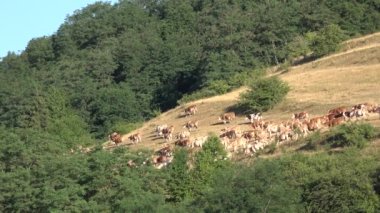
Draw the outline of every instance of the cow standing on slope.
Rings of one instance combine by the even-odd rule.
[[[256,121],[260,121],[262,120],[262,116],[261,113],[251,113],[253,114],[246,115],[246,116],[245,120],[249,120],[251,124],[255,122]]]
[[[232,120],[235,119],[236,116],[234,112],[227,112],[229,113],[225,113],[220,116],[219,116],[218,120],[223,122],[225,125],[228,121],[228,123],[231,123]]]

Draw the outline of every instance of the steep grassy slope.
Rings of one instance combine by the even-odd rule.
[[[303,111],[307,111],[314,115],[318,115],[325,114],[328,109],[339,106],[350,106],[358,103],[367,102],[380,103],[380,32],[360,38],[355,39],[345,42],[341,52],[320,59],[300,66],[291,67],[290,71],[283,74],[279,74],[280,78],[289,83],[291,90],[286,99],[272,110],[268,112],[264,113],[264,118],[269,120],[278,121],[289,119],[294,112]],[[228,126],[238,126],[242,129],[250,129],[243,116],[238,117],[232,124],[223,125],[218,122],[218,116],[223,113],[230,107],[237,103],[240,93],[246,89],[241,88],[230,93],[200,100],[177,107],[162,114],[156,118],[145,123],[142,127],[131,133],[132,134],[138,132],[142,134],[143,142],[136,145],[131,145],[127,138],[128,134],[123,136],[123,143],[133,149],[145,148],[156,149],[166,144],[162,138],[155,137],[154,132],[155,125],[163,124],[174,125],[176,132],[182,131],[185,123],[189,120],[199,120],[200,126],[199,130],[192,132],[192,136],[201,136],[209,134],[210,132],[218,134],[223,127]],[[196,103],[198,107],[198,113],[190,117],[181,117],[185,107]],[[380,127],[380,121],[377,116],[372,116],[369,121]],[[103,144],[108,147],[107,143]]]

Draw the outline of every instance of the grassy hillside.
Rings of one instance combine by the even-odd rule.
[[[367,102],[380,103],[380,33],[376,33],[364,37],[350,40],[343,43],[342,51],[338,53],[298,66],[291,67],[290,71],[279,75],[280,78],[289,83],[291,89],[285,101],[263,115],[265,119],[276,121],[289,119],[293,113],[300,111],[307,111],[314,115],[321,115],[326,113],[328,109],[340,106],[350,106],[358,103]],[[241,88],[227,94],[199,100],[174,108],[147,122],[140,128],[132,132],[131,135],[138,132],[142,134],[143,142],[136,145],[131,145],[127,138],[129,134],[124,136],[123,143],[133,149],[147,148],[152,149],[156,149],[166,144],[164,140],[155,136],[154,131],[155,126],[162,124],[174,125],[176,133],[183,130],[183,125],[189,120],[199,120],[200,126],[199,130],[192,132],[192,137],[206,135],[210,133],[214,133],[218,134],[223,127],[228,126],[239,126],[243,129],[250,129],[243,116],[239,116],[230,124],[223,125],[218,122],[218,116],[223,113],[230,107],[237,103],[240,93],[246,90],[246,88]],[[185,107],[196,103],[198,107],[198,113],[190,117],[181,117]],[[372,116],[368,121],[380,127],[380,122],[377,116]],[[111,147],[108,143],[104,143],[105,147]]]

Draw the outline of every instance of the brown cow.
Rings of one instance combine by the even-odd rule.
[[[136,133],[128,137],[134,144],[137,143],[141,142],[141,134],[140,133]]]
[[[172,139],[172,135],[174,131],[174,127],[172,124],[171,126],[162,130],[162,132],[164,139],[168,140],[166,141],[171,141]]]
[[[186,128],[190,131],[194,129],[198,129],[198,125],[199,121],[197,120],[195,121],[188,121],[184,126],[184,128]]]
[[[107,137],[109,137],[109,141],[110,140],[116,144],[117,145],[121,143],[122,143],[122,138],[120,134],[116,132],[114,132]]]
[[[306,112],[298,112],[300,113],[295,113],[292,115],[292,119],[296,119],[301,120],[307,119],[309,116],[310,115]]]
[[[342,115],[342,117],[335,118],[329,121],[328,125],[329,127],[333,127],[343,123],[345,120],[345,119]]]
[[[231,123],[231,122],[236,116],[234,112],[227,112],[229,113],[225,113],[220,116],[219,116],[218,120],[223,122],[225,125],[227,122]]]
[[[180,132],[176,135],[176,139],[182,140],[183,139],[189,138],[190,136],[190,132],[187,130]]]
[[[192,141],[188,138],[184,139],[181,139],[176,141],[175,144],[176,145],[184,147],[192,147]]]
[[[345,114],[343,113],[347,111],[346,107],[338,107],[333,109],[332,109],[328,111],[328,114],[336,114],[334,115],[341,114]]]
[[[197,111],[197,107],[196,105],[192,105],[188,107],[185,109],[185,114],[186,118],[188,116],[195,115],[195,114]]]

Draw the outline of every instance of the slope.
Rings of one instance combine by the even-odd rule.
[[[326,113],[328,109],[339,106],[350,106],[358,103],[367,102],[380,103],[380,33],[375,33],[364,37],[350,40],[343,43],[343,47],[341,52],[302,65],[291,67],[289,71],[283,74],[279,74],[280,78],[289,83],[291,89],[285,101],[263,115],[265,119],[276,121],[289,119],[293,113],[300,111],[307,111],[312,115],[321,115]],[[232,92],[222,95],[199,100],[174,108],[147,122],[140,128],[134,131],[129,134],[123,135],[123,144],[133,149],[139,149],[143,148],[156,149],[165,145],[164,139],[155,136],[154,130],[156,125],[166,124],[175,126],[175,133],[183,130],[183,125],[190,120],[199,120],[200,128],[192,133],[192,137],[203,136],[212,133],[218,134],[223,127],[228,126],[239,126],[243,129],[250,129],[243,116],[237,117],[237,119],[230,124],[225,125],[218,122],[218,116],[237,103],[240,94],[247,89],[243,87]],[[183,112],[186,107],[195,103],[198,107],[198,113],[190,117],[182,117]],[[143,142],[133,146],[128,140],[128,136],[138,132],[142,134]],[[370,118],[370,122],[380,126],[379,118],[374,116]],[[105,147],[111,147],[108,143],[104,143]]]

